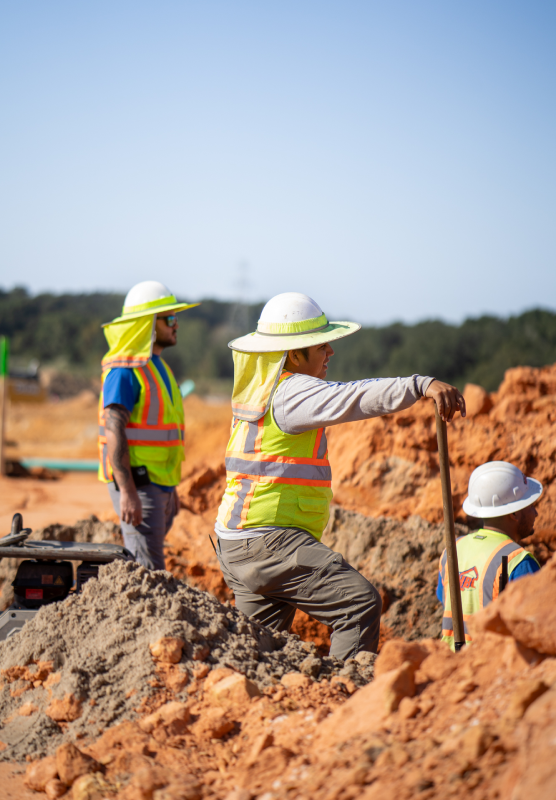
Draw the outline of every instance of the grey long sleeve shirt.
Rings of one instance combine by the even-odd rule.
[[[329,382],[301,374],[295,374],[287,380],[280,383],[273,398],[274,416],[277,424],[284,433],[295,435],[310,430],[384,415],[408,408],[423,396],[434,378],[415,375],[404,378],[380,378],[341,383]],[[227,539],[239,539],[257,537],[275,530],[272,526],[235,530],[228,529],[217,522],[214,531],[221,537]]]
[[[434,378],[415,375],[405,378],[382,378],[362,380],[345,383],[334,383],[299,374],[295,374],[287,380],[280,383],[276,391],[273,402],[275,419],[282,432],[289,434],[298,434],[313,429],[380,416],[408,408],[424,395],[428,387]]]

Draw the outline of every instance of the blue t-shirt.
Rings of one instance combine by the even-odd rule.
[[[508,581],[510,582],[530,574],[534,574],[541,569],[535,559],[531,556],[527,555],[515,568],[508,577]],[[441,573],[439,572],[437,588],[436,594],[439,601],[444,605],[443,587]]]
[[[104,382],[103,388],[104,408],[112,404],[122,405],[131,413],[135,405],[138,401],[141,389],[140,384],[132,368],[121,368],[117,367],[110,370]],[[172,396],[172,389],[169,376],[162,359],[157,355],[152,355],[152,361],[162,378],[171,398]],[[173,491],[174,487],[154,484],[165,491]]]

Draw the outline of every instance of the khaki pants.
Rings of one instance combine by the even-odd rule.
[[[226,583],[234,591],[237,607],[248,616],[271,628],[278,630],[289,630],[297,607],[333,629],[330,654],[344,660],[355,656],[360,650],[377,651],[382,603],[376,588],[345,561],[342,556],[318,541],[307,532],[296,528],[276,529],[260,537],[233,541],[218,538],[217,554]]]

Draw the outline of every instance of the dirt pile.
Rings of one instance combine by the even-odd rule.
[[[133,563],[116,562],[101,568],[98,580],[88,582],[81,594],[68,597],[64,602],[43,607],[18,635],[0,645],[0,665],[3,683],[0,699],[0,739],[5,745],[3,757],[15,759],[45,754],[65,740],[97,735],[109,724],[136,716],[137,710],[149,708],[157,691],[173,699],[215,668],[226,668],[230,674],[241,674],[256,694],[291,671],[301,672],[321,679],[341,672],[354,688],[372,677],[372,658],[345,666],[332,658],[318,658],[314,645],[303,643],[295,636],[270,632],[231,606],[224,606],[214,597],[186,585],[165,572],[150,572]]]
[[[239,687],[244,677],[215,669],[185,703],[174,701],[146,711],[139,719],[109,728],[98,741],[72,750],[67,744],[51,759],[29,765],[26,782],[38,789],[50,782],[50,797],[73,782],[73,799],[103,797],[118,800],[286,800],[306,798],[313,800],[444,798],[552,800],[556,791],[553,751],[556,733],[556,561],[552,560],[540,573],[510,585],[503,595],[473,619],[474,644],[455,656],[438,640],[411,642],[394,639],[386,643],[375,664],[375,681],[354,692],[345,679],[336,677],[316,682],[300,672],[284,675],[279,683],[251,696]]]
[[[329,452],[333,470],[335,503],[371,516],[391,516],[401,520],[415,514],[435,523],[442,519],[442,506],[433,402],[422,399],[410,409],[393,415],[335,427],[328,430]],[[448,432],[455,508],[458,519],[466,522],[461,506],[466,495],[469,476],[473,469],[488,460],[508,460],[542,482],[545,492],[538,504],[539,518],[537,522],[538,537],[545,530],[545,539],[552,542],[556,509],[556,445],[553,434],[556,417],[556,365],[539,369],[523,367],[508,370],[498,391],[489,396],[481,387],[467,386],[465,394],[469,401],[469,417],[450,423]]]
[[[109,521],[102,521],[92,514],[88,519],[78,521],[73,525],[52,524],[45,528],[34,531],[30,538],[34,540],[107,543],[122,544],[119,525]],[[12,558],[3,558],[0,562],[0,611],[4,610],[13,602],[14,596],[12,584],[21,560]]]

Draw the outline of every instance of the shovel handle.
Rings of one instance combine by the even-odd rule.
[[[447,428],[446,422],[441,419],[435,402],[435,413],[443,503],[443,508],[445,535],[445,544],[447,555],[447,564],[452,615],[455,650],[459,651],[465,644],[465,636],[460,586],[452,496],[448,451]]]

